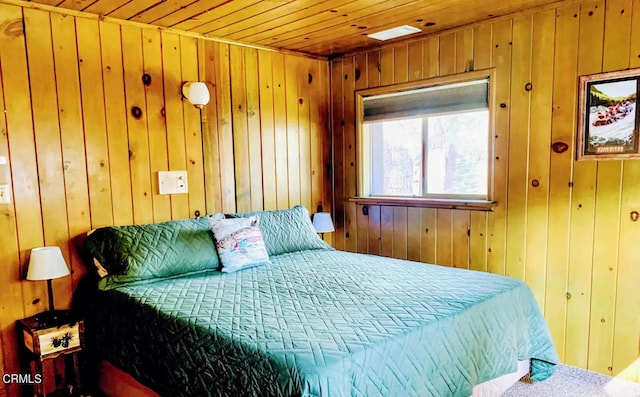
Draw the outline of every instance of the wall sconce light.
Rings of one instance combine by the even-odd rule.
[[[202,109],[204,105],[208,104],[210,97],[209,90],[204,82],[186,82],[182,87],[182,93],[185,98],[198,109]]]

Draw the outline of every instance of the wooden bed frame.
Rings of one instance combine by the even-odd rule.
[[[130,375],[104,359],[99,365],[99,373],[98,386],[101,392],[107,397],[162,397],[149,388],[143,385]],[[514,384],[520,379],[529,373],[529,360],[518,361],[518,367],[517,371],[483,383],[475,386],[471,397],[498,397]]]
[[[99,363],[98,386],[101,392],[107,397],[159,397],[161,396],[149,388],[143,385],[130,375],[112,364],[108,361],[104,360]]]

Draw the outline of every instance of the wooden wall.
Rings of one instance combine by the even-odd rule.
[[[100,226],[149,223],[193,216],[195,212],[205,213],[284,208],[303,203],[313,213],[319,204],[330,210],[331,190],[324,182],[330,146],[323,145],[328,117],[328,62],[220,43],[143,28],[138,25],[101,22],[94,16],[77,16],[0,4],[0,110],[0,154],[10,161],[0,167],[0,182],[12,185],[12,204],[0,204],[0,373],[18,373],[15,320],[47,309],[46,282],[23,282],[31,248],[46,245],[59,245],[74,275],[54,281],[56,308],[69,307],[74,287],[86,271],[77,251],[86,232]],[[157,170],[188,170],[189,194],[157,195]],[[183,81],[208,81],[212,99],[202,112],[180,99]],[[17,395],[18,386],[0,386],[0,396]],[[152,83],[145,87],[141,77],[148,72]],[[135,118],[130,109],[139,107],[142,116]]]
[[[578,75],[640,67],[640,0],[599,0],[567,3],[556,8],[541,9],[432,36],[332,60],[331,65],[332,132],[334,141],[336,248],[505,274],[524,280],[530,285],[546,318],[561,358],[565,363],[609,374],[621,374],[640,357],[640,256],[636,253],[640,242],[640,223],[630,220],[631,211],[640,211],[640,161],[574,162]],[[354,90],[468,71],[495,67],[497,96],[494,162],[496,209],[491,212],[381,206],[369,206],[368,217],[362,213],[362,205],[344,200],[356,194],[356,160],[354,112]],[[572,149],[560,154],[550,151],[551,142],[566,142]],[[524,90],[530,81],[534,89]]]

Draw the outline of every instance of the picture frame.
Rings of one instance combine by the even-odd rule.
[[[640,95],[640,68],[627,70],[581,76],[579,80],[579,100],[578,123],[576,157],[577,161],[586,160],[614,160],[640,158],[640,113],[637,109]]]

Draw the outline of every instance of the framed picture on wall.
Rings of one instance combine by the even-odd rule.
[[[640,158],[639,140],[640,113],[637,109],[640,90],[640,69],[629,70],[589,75],[580,77],[579,104],[579,115],[577,145],[577,160],[596,160],[617,159]]]

